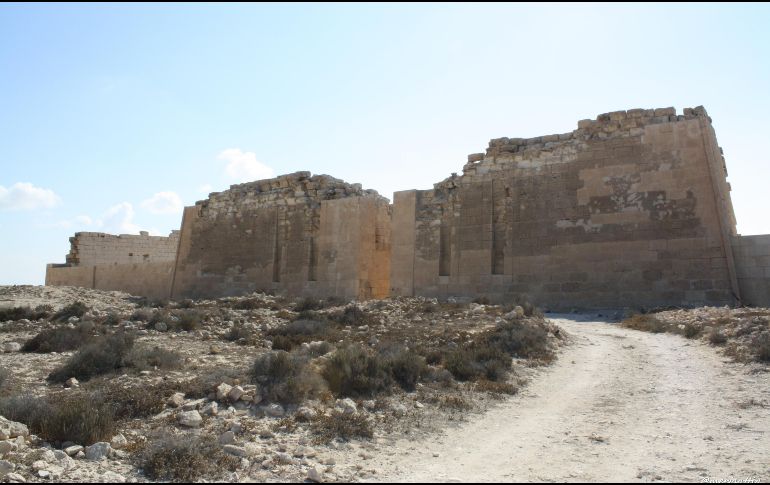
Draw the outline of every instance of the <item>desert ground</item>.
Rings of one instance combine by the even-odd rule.
[[[760,309],[701,308],[634,315],[623,311],[543,315],[525,301],[496,306],[480,298],[473,302],[404,298],[362,302],[298,300],[263,293],[215,300],[154,302],[122,293],[64,287],[0,286],[0,473],[4,482],[286,481],[670,481],[770,481],[770,345],[769,310]]]

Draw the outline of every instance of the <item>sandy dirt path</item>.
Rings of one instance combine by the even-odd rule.
[[[749,373],[747,366],[731,363],[707,345],[668,334],[653,334],[623,329],[608,323],[552,318],[573,336],[574,343],[566,348],[553,366],[542,370],[522,392],[484,414],[422,441],[401,441],[374,460],[378,480],[418,482],[479,481],[649,481],[770,480],[770,372]]]

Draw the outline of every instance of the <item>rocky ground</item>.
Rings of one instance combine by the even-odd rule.
[[[619,324],[597,315],[540,315],[532,307],[406,298],[364,302],[294,300],[263,294],[214,300],[151,302],[122,293],[70,288],[0,286],[0,476],[4,482],[73,481],[126,482],[187,481],[643,481],[770,480],[770,375],[765,347],[770,309],[701,308],[632,316]]]
[[[0,474],[5,482],[207,480],[250,481],[359,481],[376,477],[380,472],[372,461],[399,439],[414,439],[441,430],[503,403],[518,392],[538,369],[552,362],[560,347],[569,340],[564,332],[526,307],[446,302],[416,298],[363,302],[292,300],[258,293],[244,297],[170,303],[146,301],[123,293],[61,287],[6,286],[0,288],[0,410]]]

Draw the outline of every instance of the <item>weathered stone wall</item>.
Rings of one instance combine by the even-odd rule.
[[[390,208],[387,200],[376,193],[325,175],[311,176],[309,172],[298,172],[272,179],[231,186],[230,190],[210,195],[209,199],[185,209],[172,293],[175,298],[240,294],[262,289],[272,289],[292,294],[324,297],[333,295],[351,298],[386,297],[389,287],[389,242]]]
[[[736,264],[737,276],[741,292],[741,296],[744,304],[755,306],[770,307],[770,235],[756,235],[752,236],[737,236],[733,238],[732,246]]]
[[[141,232],[139,236],[126,234],[116,235],[94,232],[79,232],[70,238],[71,248],[66,258],[66,263],[78,266],[109,264],[125,264],[175,261],[179,235],[179,231],[172,231],[168,237],[158,236],[151,236],[146,232]]]
[[[430,190],[397,192],[394,197],[393,220],[392,295],[484,296],[501,301],[524,296],[549,309],[570,308],[717,304],[734,303],[738,290],[730,243],[735,227],[725,167],[710,120],[702,106],[677,115],[673,108],[620,111],[579,122],[577,131],[528,139],[492,139],[486,153],[470,155],[461,177],[454,174]]]
[[[48,265],[46,273],[46,285],[57,286],[77,286],[109,291],[122,291],[155,299],[169,299],[170,289],[174,267],[174,261],[167,262],[116,264],[105,264],[81,266],[59,265]]]

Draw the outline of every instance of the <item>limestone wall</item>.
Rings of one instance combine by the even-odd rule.
[[[139,236],[126,234],[116,235],[94,232],[79,232],[70,238],[71,248],[66,258],[66,263],[78,266],[110,264],[126,264],[156,262],[166,262],[175,260],[179,236],[178,231],[172,231],[169,237],[157,236],[151,236],[146,232],[141,232]]]
[[[577,131],[528,139],[504,138],[491,140],[486,153],[471,154],[461,176],[455,174],[426,191],[408,191],[395,193],[393,213],[392,295],[485,296],[502,301],[524,295],[543,307],[557,309],[605,307],[719,304],[732,303],[739,294],[730,243],[735,227],[725,168],[711,122],[701,106],[678,115],[673,108],[613,112],[579,122]]]
[[[272,289],[292,294],[324,297],[334,295],[349,298],[363,298],[386,295],[389,287],[389,205],[387,200],[376,193],[325,175],[311,176],[309,172],[298,172],[271,179],[231,186],[230,190],[213,194],[185,210],[172,292],[175,298],[232,295],[264,289]]]
[[[744,304],[755,306],[770,307],[770,235],[757,235],[753,236],[734,236],[732,246],[736,264],[738,280],[741,292],[741,296]]]
[[[155,299],[168,299],[170,295],[170,289],[174,267],[173,261],[152,263],[106,264],[81,266],[59,265],[48,265],[46,273],[46,285],[57,286],[77,286],[109,291],[122,291]]]
[[[138,235],[115,235],[91,232],[79,232],[70,238],[71,247],[66,259],[66,264],[48,264],[46,271],[46,285],[61,286],[78,286],[103,290],[116,290],[157,299],[169,299],[179,237],[179,231],[172,231],[169,237],[151,236],[146,232],[142,232]]]

